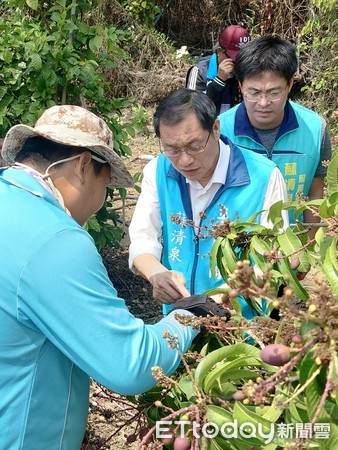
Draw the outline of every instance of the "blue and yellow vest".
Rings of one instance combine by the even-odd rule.
[[[231,150],[228,170],[224,183],[218,191],[202,216],[200,223],[200,232],[197,237],[191,224],[193,219],[192,210],[186,179],[172,165],[169,159],[162,154],[158,158],[156,180],[163,224],[162,237],[163,253],[161,262],[168,269],[182,273],[186,279],[187,287],[191,295],[202,293],[211,288],[215,288],[225,282],[220,276],[213,278],[210,272],[210,262],[209,255],[214,239],[208,232],[213,222],[221,224],[226,216],[233,221],[237,217],[246,219],[255,213],[262,210],[266,190],[272,171],[275,167],[274,163],[252,152],[240,150],[222,137],[223,141],[230,145]],[[255,314],[243,299],[242,306],[244,316],[249,319]],[[163,305],[163,313],[169,313],[171,305]],[[170,220],[175,217],[180,220]]]
[[[319,162],[322,130],[322,122],[319,114],[289,100],[285,107],[285,113],[272,152],[271,158],[282,172],[287,188],[289,201],[295,201],[298,193],[307,196]],[[229,138],[238,147],[251,150],[261,155],[268,156],[265,148],[261,143],[255,131],[249,121],[244,103],[237,106],[219,116],[222,134]],[[290,223],[294,223],[293,215],[290,211]]]

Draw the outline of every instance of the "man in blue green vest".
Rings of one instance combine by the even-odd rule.
[[[295,200],[298,194],[314,199],[322,197],[326,167],[321,163],[331,158],[331,144],[328,128],[324,119],[316,113],[294,102],[287,100],[292,87],[298,63],[294,45],[288,41],[275,37],[262,37],[249,42],[239,50],[235,63],[235,75],[239,82],[244,99],[242,103],[219,116],[221,133],[228,137],[235,145],[242,149],[251,150],[256,153],[262,155],[275,162],[283,174],[288,192],[288,200]],[[304,215],[305,222],[312,223],[319,221],[307,210]],[[290,224],[294,223],[294,217],[290,212]]]
[[[154,115],[154,130],[160,141],[160,155],[149,162],[145,168],[142,189],[129,230],[131,242],[130,249],[130,267],[152,283],[154,299],[163,304],[164,314],[171,310],[172,304],[182,297],[195,294],[200,294],[209,289],[218,287],[225,282],[219,276],[210,276],[209,255],[214,239],[208,232],[214,223],[222,223],[226,219],[234,220],[237,216],[246,219],[256,212],[263,211],[258,219],[261,224],[268,226],[268,210],[273,203],[286,198],[286,189],[281,173],[273,162],[253,152],[237,148],[220,135],[220,126],[214,102],[206,95],[192,89],[183,88],[173,92],[161,102]],[[253,312],[244,302],[242,306],[244,316],[251,319]],[[285,226],[289,219],[285,213]]]

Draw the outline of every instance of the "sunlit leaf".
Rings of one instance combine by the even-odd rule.
[[[32,9],[36,11],[38,8],[39,0],[26,0],[27,5]]]
[[[326,179],[327,181],[327,188],[329,196],[337,192],[338,178],[338,152],[336,152],[333,157],[328,167]]]
[[[271,206],[269,210],[268,216],[268,220],[269,220],[275,225],[279,224],[277,225],[282,228],[284,221],[283,223],[282,212],[283,206],[283,201],[278,201]]]
[[[244,354],[248,356],[253,356],[258,358],[260,354],[260,350],[254,347],[244,343],[241,343],[230,346],[227,346],[219,349],[207,355],[201,360],[196,369],[195,376],[195,381],[198,386],[203,387],[204,380],[207,375],[212,367],[216,364],[225,360],[230,360]]]

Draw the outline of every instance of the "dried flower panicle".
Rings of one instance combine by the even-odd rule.
[[[158,381],[158,383],[168,388],[170,388],[175,385],[175,381],[170,378],[166,376],[162,368],[158,366],[156,366],[151,368],[152,374],[156,381]]]
[[[179,350],[179,346],[178,335],[173,335],[168,332],[170,331],[165,330],[163,333],[163,338],[167,341],[169,349],[170,348]]]

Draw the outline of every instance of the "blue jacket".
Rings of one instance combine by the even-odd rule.
[[[186,180],[172,165],[169,159],[163,155],[159,156],[157,167],[157,184],[163,227],[162,233],[163,239],[163,249],[162,264],[170,270],[174,270],[183,274],[187,283],[187,288],[191,294],[197,294],[216,287],[225,282],[220,276],[215,278],[211,277],[209,255],[214,239],[209,235],[207,230],[212,228],[212,224],[221,222],[225,219],[224,211],[227,211],[227,217],[233,221],[237,216],[241,218],[247,218],[263,209],[265,193],[272,171],[275,167],[274,163],[252,152],[239,150],[229,142],[231,148],[229,165],[227,175],[223,185],[218,191],[205,212],[205,217],[201,219],[199,236],[195,236],[192,225],[183,226],[170,219],[170,216],[177,216],[185,221],[192,221],[192,210]],[[247,306],[246,301],[242,301],[243,315],[249,319],[255,313]],[[163,305],[164,312],[168,312],[172,305]],[[259,172],[260,176],[255,176]]]
[[[164,330],[177,334],[183,351],[187,349],[196,333],[190,328],[179,325],[170,315],[154,325],[147,325],[129,313],[124,301],[118,297],[90,235],[71,218],[37,180],[26,173],[15,169],[0,170],[0,233],[1,239],[0,268],[0,450],[76,450],[80,448],[86,425],[90,376],[110,389],[123,394],[136,394],[147,390],[156,383],[150,367],[161,366],[167,374],[173,372],[180,360],[177,351],[170,349],[162,336]]]
[[[316,113],[296,103],[290,101],[286,103],[284,118],[282,122],[272,150],[272,159],[280,169],[286,182],[289,200],[296,200],[298,192],[306,196],[308,193],[316,171],[320,158],[320,154],[322,131],[322,121],[320,116]],[[241,104],[222,114],[219,117],[221,128],[221,133],[228,137],[233,143],[241,148],[252,150],[257,153],[262,155],[267,156],[266,149],[261,143],[255,131],[252,127],[249,121],[244,103]],[[294,221],[291,213],[290,222]]]

